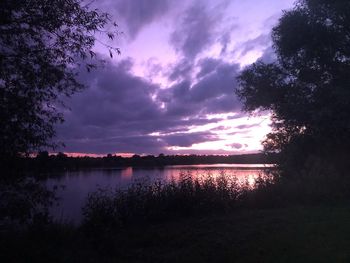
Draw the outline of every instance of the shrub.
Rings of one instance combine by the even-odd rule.
[[[96,231],[119,228],[129,224],[137,223],[140,224],[172,219],[184,216],[200,214],[212,212],[225,212],[238,205],[239,201],[249,189],[248,183],[239,182],[235,176],[228,176],[223,173],[219,176],[213,176],[210,174],[195,177],[188,173],[183,173],[178,180],[173,179],[169,182],[158,181],[154,182],[144,181],[135,182],[125,190],[117,190],[113,191],[104,189],[100,189],[90,194],[83,209],[84,218],[83,223],[84,227]]]

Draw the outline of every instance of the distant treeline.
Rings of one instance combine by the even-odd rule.
[[[26,164],[35,170],[39,169],[40,170],[80,169],[85,168],[110,167],[127,167],[131,166],[136,167],[151,167],[149,166],[159,167],[169,165],[180,165],[203,164],[215,164],[219,163],[232,164],[270,164],[276,162],[277,156],[268,156],[262,153],[253,154],[231,155],[167,155],[161,154],[157,156],[149,155],[144,156],[136,155],[129,157],[125,157],[109,154],[104,157],[70,157],[63,153],[59,153],[56,155],[50,155],[46,152],[41,152],[34,158],[30,158],[26,159]]]

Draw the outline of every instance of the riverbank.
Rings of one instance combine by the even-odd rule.
[[[350,242],[350,206],[342,204],[337,206],[298,206],[285,208],[265,209],[250,209],[231,212],[226,214],[189,217],[157,224],[146,225],[134,225],[117,232],[110,231],[108,236],[102,236],[95,238],[86,236],[82,229],[59,225],[52,225],[44,229],[35,229],[18,236],[3,237],[0,248],[4,262],[348,262],[350,258],[349,246]]]

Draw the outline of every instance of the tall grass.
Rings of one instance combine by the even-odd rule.
[[[253,187],[248,180],[243,181],[239,180],[234,176],[230,176],[223,173],[218,176],[214,176],[210,174],[199,176],[194,176],[190,173],[184,173],[176,180],[172,180],[169,182],[160,181],[152,182],[141,181],[133,184],[125,190],[115,190],[101,189],[89,195],[86,203],[83,209],[83,225],[90,229],[94,229],[98,231],[118,228],[131,224],[137,223],[140,224],[174,219],[185,216],[209,213],[227,212],[242,205],[253,189],[261,188],[266,185],[272,182],[267,176],[258,178]]]
[[[133,184],[125,190],[113,190],[101,189],[89,195],[83,210],[83,226],[93,232],[108,231],[112,229],[119,229],[132,224],[143,224],[168,220],[175,220],[181,217],[212,213],[223,213],[237,209],[282,207],[290,205],[308,205],[331,204],[335,202],[350,200],[350,182],[348,178],[336,176],[331,174],[301,176],[297,179],[284,178],[272,173],[256,178],[253,184],[247,180],[243,181],[239,180],[234,176],[223,174],[216,176],[209,174],[201,176],[184,173],[179,179],[168,182],[159,181],[153,182],[141,181]]]

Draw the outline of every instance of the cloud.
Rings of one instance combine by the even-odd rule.
[[[247,129],[255,127],[257,127],[260,125],[258,124],[244,124],[242,125],[237,126],[234,128],[239,129]]]
[[[270,34],[270,33],[266,34],[262,34],[256,38],[254,39],[249,40],[243,44],[243,49],[241,52],[241,56],[245,55],[249,52],[257,49],[257,48],[262,50],[263,52],[262,56],[258,59],[261,61],[265,63],[271,63],[275,62],[277,57],[273,48],[272,41]]]
[[[84,74],[79,77],[89,88],[74,98],[71,104],[73,112],[79,112],[79,119],[81,124],[86,125],[96,125],[111,126],[117,123],[119,124],[125,121],[137,121],[149,118],[153,118],[160,114],[158,107],[152,100],[151,96],[159,87],[149,82],[144,79],[133,75],[129,71],[133,62],[129,59],[123,61],[116,66],[108,64],[103,68],[91,74]]]
[[[117,19],[122,18],[127,29],[128,36],[133,40],[141,30],[143,28],[148,24],[161,17],[165,15],[170,9],[173,1],[167,0],[118,0],[116,1],[106,1],[106,5],[110,8],[114,8],[114,9],[117,14],[116,19]]]
[[[210,123],[218,123],[222,118],[207,118],[206,114],[221,112],[241,107],[235,101],[233,91],[234,79],[237,69],[235,65],[230,65],[218,60],[216,69],[210,72],[194,85],[189,79],[164,89],[144,78],[136,76],[132,71],[134,63],[130,58],[121,61],[116,65],[109,62],[104,67],[90,73],[82,72],[78,78],[89,87],[81,93],[66,101],[71,111],[65,112],[65,123],[57,127],[59,139],[67,144],[65,151],[76,152],[92,152],[96,153],[119,152],[123,151],[141,153],[158,153],[168,147],[173,146],[188,147],[194,144],[218,139],[215,135],[209,132],[201,133],[188,133],[190,127],[200,126]]]
[[[220,55],[225,55],[227,51],[229,43],[231,42],[231,33],[234,29],[239,28],[236,25],[234,26],[230,26],[232,27],[225,31],[227,32],[223,32],[220,38],[219,37],[219,41],[222,47],[220,53]]]
[[[245,62],[249,63],[261,54],[263,62],[271,62],[275,60],[269,33],[278,16],[271,16],[263,23],[264,18],[276,13],[275,3],[267,1],[262,17],[256,15],[254,8],[242,8],[251,7],[257,3],[239,3],[231,0],[207,1],[196,0],[186,1],[162,0],[102,0],[96,1],[96,6],[110,13],[128,37],[129,43],[120,42],[124,58],[129,55],[134,59],[122,59],[107,63],[105,67],[88,74],[84,72],[80,73],[80,80],[88,86],[86,90],[72,97],[67,103],[72,111],[65,111],[66,122],[57,128],[59,137],[67,146],[66,151],[98,153],[119,152],[151,153],[168,152],[167,147],[175,146],[188,148],[193,144],[209,141],[223,140],[219,144],[226,150],[223,133],[227,122],[232,122],[227,135],[236,135],[235,142],[239,138],[258,126],[232,127],[243,123],[247,114],[240,112],[242,106],[234,92],[237,83],[236,78]],[[190,150],[205,153],[221,153],[225,150]],[[240,148],[232,146],[231,153],[246,150],[244,146]],[[242,10],[250,10],[249,14],[241,14]],[[210,129],[206,132],[192,132],[203,129]],[[211,118],[214,113],[217,118]],[[183,153],[190,153],[188,149]]]
[[[211,72],[211,74],[208,74],[191,88],[191,99],[194,101],[204,101],[208,99],[217,98],[223,95],[227,95],[226,96],[231,94],[233,99],[234,86],[236,85],[235,80],[236,75],[239,70],[238,64],[229,64],[221,61],[220,65],[217,66],[216,70]]]
[[[79,152],[103,154],[107,153],[122,152],[145,153],[156,153],[162,151],[166,145],[163,141],[157,140],[157,137],[147,136],[131,136],[126,135],[122,136],[119,136],[107,138],[106,137],[102,137],[98,139],[79,139],[68,141],[65,149],[64,150],[68,152]]]
[[[168,79],[171,81],[176,81],[188,79],[190,78],[193,68],[193,62],[188,60],[189,59],[183,59],[179,61],[174,65],[170,67],[168,75]]]
[[[193,145],[198,143],[210,141],[214,141],[218,140],[218,136],[209,132],[199,132],[195,133],[182,133],[170,135],[168,135],[162,138],[163,142],[164,141],[170,146],[189,147]]]
[[[255,38],[248,40],[241,44],[241,52],[240,56],[244,56],[251,51],[263,48],[264,49],[271,46],[272,44],[272,42],[271,37],[269,33],[267,34],[264,33]]]
[[[238,143],[233,143],[229,145],[227,145],[235,149],[240,149],[244,146],[242,144]]]
[[[188,115],[192,116],[232,112],[240,110],[241,104],[234,93],[235,87],[237,85],[236,78],[240,70],[238,64],[224,62],[223,60],[217,59],[211,59],[207,58],[199,61],[198,65],[199,69],[198,78],[194,81],[187,79],[181,81],[168,88],[158,92],[158,99],[164,103],[165,109],[170,116],[184,116]]]
[[[272,63],[276,62],[277,58],[275,51],[272,46],[268,46],[270,47],[267,47],[264,51],[263,55],[259,58],[259,60],[265,63]]]
[[[177,25],[170,38],[170,41],[177,51],[181,53],[187,58],[192,59],[196,57],[199,53],[212,44],[215,39],[217,35],[217,27],[221,19],[220,12],[215,11],[211,10],[201,2],[197,1],[186,10],[181,20]]]
[[[205,59],[201,59],[198,63],[200,67],[200,71],[197,74],[197,78],[200,78],[207,75],[217,69],[217,67],[223,62],[219,59],[213,58],[203,58]]]
[[[220,125],[222,126],[218,126],[216,127],[211,129],[211,131],[222,131],[229,130],[231,127]]]

